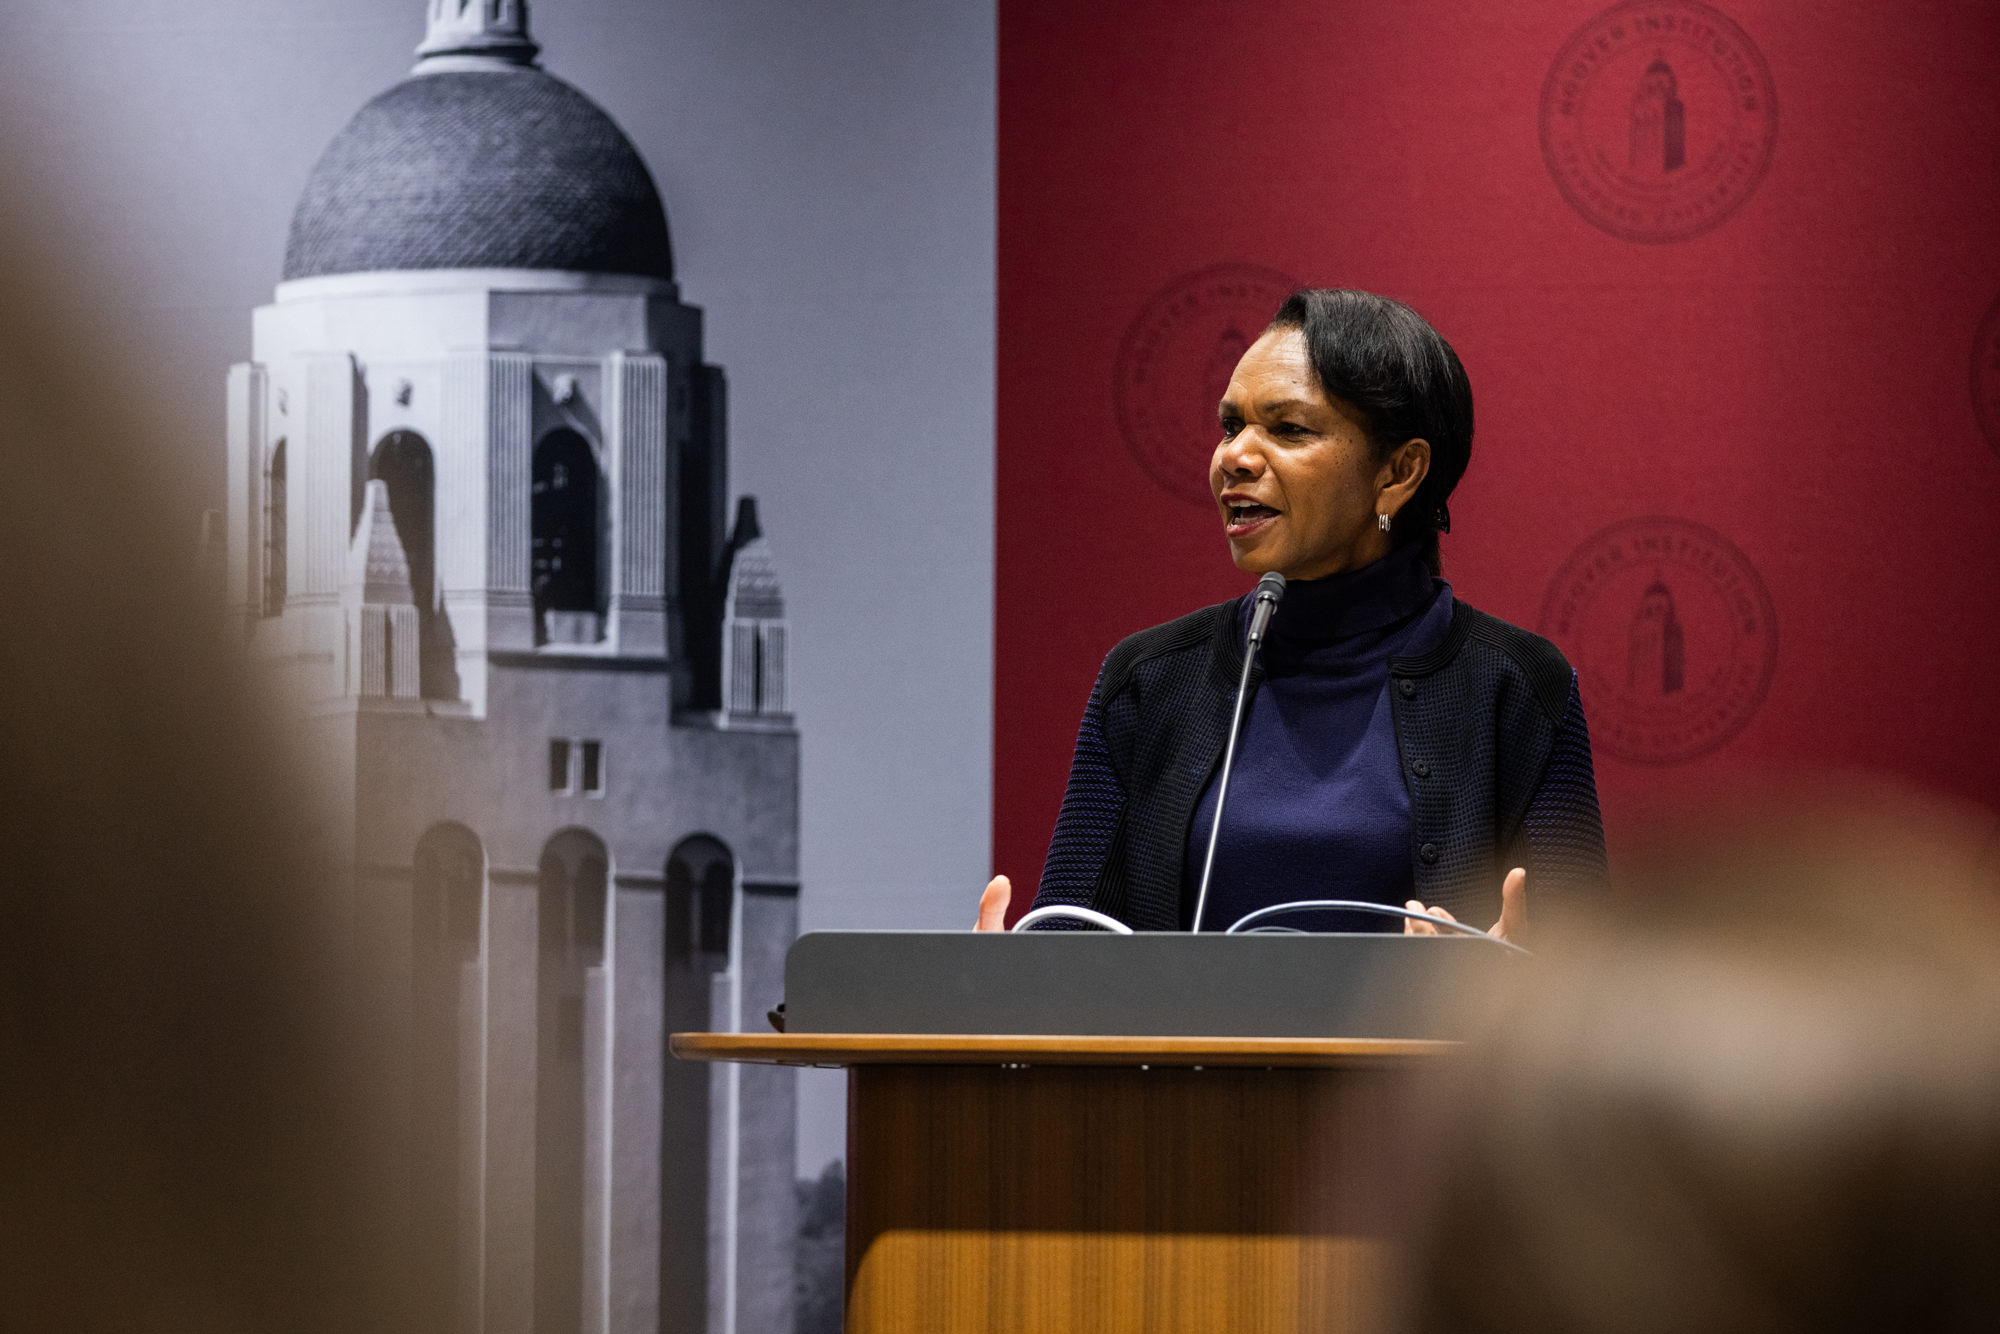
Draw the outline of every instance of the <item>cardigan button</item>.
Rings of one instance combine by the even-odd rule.
[[[1412,698],[1416,694],[1417,688],[1416,683],[1409,679],[1400,679],[1398,683],[1399,692],[1405,698]]]
[[[1436,845],[1432,843],[1424,843],[1419,850],[1419,857],[1427,865],[1436,863],[1439,856],[1439,851]]]
[[[1429,778],[1431,771],[1430,767],[1426,761],[1418,760],[1412,764],[1412,771],[1417,778]]]

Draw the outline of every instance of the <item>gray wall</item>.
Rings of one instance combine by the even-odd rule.
[[[803,734],[803,927],[965,926],[988,864],[991,695],[994,93],[994,0],[537,0],[532,17],[546,67],[596,98],[638,143],[665,195],[685,299],[707,308],[709,356],[730,374],[733,489],[759,495],[783,576],[793,630],[792,691]],[[406,72],[423,26],[424,0],[351,0],[329,7],[284,0],[11,0],[0,12],[0,110],[16,156],[65,245],[102,352],[155,374],[164,409],[210,423],[213,448],[185,461],[190,509],[222,503],[224,371],[249,353],[249,310],[271,298],[292,205],[317,154],[360,104]],[[813,1073],[801,1086],[800,1169],[810,1175],[841,1150],[840,1077]]]

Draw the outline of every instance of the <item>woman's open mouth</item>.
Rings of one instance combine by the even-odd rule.
[[[1274,508],[1257,502],[1239,499],[1231,499],[1225,502],[1225,531],[1230,538],[1237,538],[1249,535],[1279,516],[1281,512]]]

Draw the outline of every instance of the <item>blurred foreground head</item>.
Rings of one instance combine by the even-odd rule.
[[[1990,829],[1905,798],[1876,794],[1761,810],[1688,836],[1629,879],[1602,919],[1547,947],[1468,1064],[1453,1100],[1436,1209],[1418,1256],[1412,1328],[1422,1334],[1646,1334],[1650,1331],[2000,1330],[2000,915],[1981,858]]]
[[[5,480],[0,562],[11,573],[0,640],[0,813],[8,839],[0,896],[0,1317],[9,1331],[305,1331],[380,1328],[351,1066],[338,1035],[329,913],[305,874],[302,808],[257,715],[214,599],[197,580],[195,510],[173,477],[210,445],[158,410],[122,358],[66,329],[60,315],[86,303],[48,300],[64,261],[0,223],[0,448]]]

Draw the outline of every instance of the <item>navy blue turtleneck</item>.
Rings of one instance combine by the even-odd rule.
[[[1202,928],[1219,932],[1258,907],[1302,899],[1357,899],[1401,906],[1413,892],[1411,811],[1400,763],[1388,693],[1390,660],[1423,653],[1443,642],[1453,614],[1451,587],[1423,566],[1419,544],[1405,544],[1371,566],[1320,580],[1290,582],[1261,654],[1264,677],[1245,713]],[[1212,779],[1191,822],[1183,875],[1183,926],[1190,924],[1216,804]],[[1272,923],[1310,930],[1401,930],[1395,918],[1323,912],[1286,915]],[[1251,599],[1245,596],[1238,619],[1239,646],[1247,630]]]

